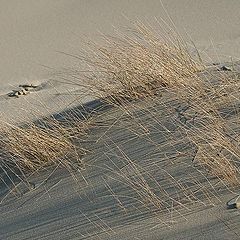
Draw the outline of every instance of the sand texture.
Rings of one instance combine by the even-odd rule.
[[[239,194],[239,183],[231,174],[239,173],[240,98],[239,93],[240,65],[240,12],[240,2],[236,0],[210,0],[206,1],[194,0],[166,0],[138,1],[82,0],[36,1],[25,0],[21,1],[2,1],[0,11],[0,116],[1,126],[14,124],[22,129],[31,129],[25,123],[32,123],[40,128],[48,128],[50,133],[55,126],[66,140],[70,135],[75,148],[70,145],[64,157],[50,165],[29,174],[9,167],[8,158],[15,154],[2,152],[2,139],[7,136],[0,136],[0,240],[51,239],[114,239],[118,240],[125,239],[157,240],[166,239],[240,239],[239,209],[228,209],[226,203]],[[131,26],[129,19],[145,21],[155,27],[162,22],[178,30],[185,40],[191,36],[206,66],[197,73],[198,78],[212,87],[197,99],[190,97],[197,103],[209,103],[203,98],[213,98],[213,106],[219,110],[217,117],[212,112],[208,114],[222,120],[225,125],[216,125],[230,141],[229,146],[232,151],[224,151],[225,138],[211,139],[211,143],[207,145],[209,124],[214,124],[214,120],[203,117],[202,106],[191,108],[191,102],[186,100],[186,96],[175,90],[167,90],[163,86],[155,91],[151,97],[135,99],[124,104],[108,105],[106,98],[98,99],[84,87],[71,71],[84,69],[84,65],[69,55],[80,53],[83,45],[81,38],[98,39],[97,33],[113,34],[114,28]],[[228,176],[228,162],[222,162],[224,167],[223,171],[211,171],[220,153],[235,166]],[[209,154],[211,161],[206,168],[203,154]],[[83,133],[75,127],[77,122],[87,128]],[[191,45],[189,52],[196,57],[197,50]],[[228,86],[220,84],[221,79],[225,79]],[[56,126],[47,121],[50,115]],[[80,155],[75,146],[81,146]],[[69,159],[73,160],[71,165],[66,165]],[[211,112],[211,106],[206,106],[207,111]],[[53,140],[62,139],[53,135]],[[220,95],[224,100],[217,100]],[[201,134],[196,136],[199,129]],[[23,149],[28,151],[27,145]],[[156,21],[155,17],[162,20]]]
[[[96,109],[94,126],[84,144],[90,152],[83,158],[84,166],[79,168],[79,172],[73,170],[72,175],[66,170],[59,168],[55,169],[51,168],[28,178],[30,182],[35,184],[35,189],[31,189],[27,183],[15,181],[18,186],[16,192],[11,190],[13,186],[10,182],[7,186],[2,182],[1,187],[1,216],[0,230],[2,239],[149,239],[238,239],[240,234],[238,226],[239,214],[237,209],[227,209],[226,202],[236,195],[200,167],[197,162],[195,148],[191,146],[184,131],[176,127],[176,122],[182,121],[178,109],[185,108],[169,92],[164,92],[153,100],[130,104],[129,109],[136,118],[134,123],[132,117],[113,107],[108,107],[96,101],[86,104],[84,110],[76,108],[63,112],[59,116],[67,118],[71,115],[71,111],[87,114]],[[238,121],[239,117],[238,113],[234,113],[227,119],[230,125]],[[150,186],[156,192],[152,195],[141,188]],[[1,176],[6,182],[10,180],[2,172]],[[217,78],[218,72],[214,71],[210,74]],[[186,184],[183,190],[179,184],[184,182]],[[239,134],[239,124],[234,130]],[[139,122],[144,128],[139,127]]]

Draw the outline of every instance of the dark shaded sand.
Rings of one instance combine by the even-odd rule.
[[[199,165],[195,159],[196,150],[187,138],[186,133],[181,126],[189,129],[193,126],[192,118],[183,119],[179,112],[192,114],[187,112],[187,106],[178,101],[170,92],[161,90],[159,95],[152,100],[139,101],[128,104],[128,113],[117,108],[104,105],[97,100],[88,103],[83,107],[70,109],[56,115],[58,121],[74,120],[73,114],[81,119],[83,115],[93,117],[94,124],[89,132],[89,136],[81,143],[90,151],[83,159],[84,165],[77,171],[70,172],[60,168],[51,167],[40,174],[29,177],[29,181],[36,186],[33,190],[25,183],[19,183],[17,192],[11,192],[1,180],[0,231],[0,239],[47,239],[174,239],[240,239],[239,223],[240,217],[238,209],[227,209],[226,202],[231,198],[235,196],[239,189],[233,187],[232,192],[215,177]],[[221,115],[226,119],[235,133],[239,134],[239,96],[237,96],[233,112],[230,105],[222,108]],[[208,76],[214,82],[223,72],[214,67],[210,73],[202,73],[203,78]],[[1,176],[10,187],[9,179],[2,171]],[[199,124],[196,116],[194,124]],[[229,76],[236,73],[228,72]]]

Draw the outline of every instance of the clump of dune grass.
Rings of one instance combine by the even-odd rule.
[[[70,55],[84,62],[89,68],[85,71],[73,71],[68,74],[68,80],[77,83],[76,80],[80,80],[82,84],[92,96],[101,98],[113,104],[117,104],[131,100],[141,99],[148,96],[153,96],[157,94],[157,90],[162,87],[175,87],[183,84],[202,68],[201,64],[191,58],[184,44],[176,38],[172,37],[171,41],[166,42],[163,38],[152,29],[142,24],[137,23],[132,31],[128,32],[128,34],[120,33],[115,37],[107,36],[103,36],[104,44],[99,44],[95,42],[87,41],[87,51],[80,55]]]
[[[78,127],[73,128],[74,132],[72,132],[70,126],[66,127],[52,119],[44,120],[44,124],[34,123],[24,124],[24,126],[18,126],[5,123],[1,128],[1,152],[6,154],[2,160],[2,165],[15,167],[22,172],[28,173],[40,170],[45,168],[48,166],[58,164],[69,169],[73,168],[74,165],[82,166],[81,158],[85,151],[81,146],[77,146],[74,141],[74,137],[81,138],[86,132],[83,124],[78,123]]]
[[[179,38],[172,36],[167,39],[158,34],[153,29],[142,24],[136,23],[133,30],[125,34],[120,32],[117,37],[104,36],[105,44],[99,44],[91,42],[88,43],[88,51],[82,56],[76,55],[72,56],[82,61],[88,65],[89,70],[82,72],[74,71],[69,76],[76,84],[79,79],[83,82],[89,93],[104,100],[111,104],[120,106],[121,110],[132,116],[133,121],[138,123],[140,128],[145,132],[149,132],[146,126],[143,126],[132,113],[128,104],[134,100],[150,101],[157,95],[161,96],[162,89],[170,92],[181,105],[186,105],[189,113],[178,112],[179,116],[185,120],[181,126],[187,133],[191,142],[195,145],[196,149],[203,148],[199,146],[206,146],[206,150],[201,151],[201,159],[203,167],[207,167],[213,175],[231,185],[238,184],[238,178],[239,172],[236,162],[239,161],[240,152],[236,144],[234,145],[228,135],[231,128],[222,114],[222,109],[230,107],[236,113],[236,108],[237,90],[239,86],[236,76],[229,76],[223,73],[219,75],[217,81],[212,79],[212,74],[206,77],[201,75],[202,69],[207,73],[207,68],[202,61],[197,61],[191,57],[184,42]],[[207,155],[209,149],[214,153],[213,141],[215,145],[223,146],[225,152],[232,153],[232,157],[222,155],[218,155],[214,158]],[[229,129],[224,132],[223,129]]]
[[[239,168],[240,152],[237,126],[239,123],[239,113],[238,109],[239,101],[239,77],[233,73],[229,74],[215,71],[215,74],[209,73],[206,75],[196,75],[193,83],[190,82],[184,89],[182,88],[178,89],[177,97],[187,105],[186,111],[181,113],[181,117],[185,117],[184,127],[185,127],[189,138],[196,147],[197,151],[196,160],[206,168],[209,173],[223,181],[228,185],[235,186],[239,186]]]
[[[173,101],[187,109],[178,111],[170,106],[169,112],[176,111],[177,119],[175,127],[183,129],[186,133],[190,141],[198,153],[198,161],[209,173],[230,185],[238,185],[239,172],[238,167],[240,152],[235,140],[231,141],[235,131],[229,126],[227,117],[223,116],[222,110],[229,108],[238,115],[237,109],[239,96],[237,76],[230,76],[224,73],[219,73],[217,79],[208,70],[201,59],[197,61],[189,54],[186,43],[178,35],[162,36],[150,27],[137,22],[132,29],[126,33],[118,32],[116,36],[103,36],[104,43],[100,44],[90,41],[86,44],[87,50],[81,54],[70,55],[88,66],[84,71],[71,71],[66,75],[69,83],[82,85],[89,94],[119,108],[123,113],[131,117],[131,123],[137,125],[138,131],[142,130],[146,137],[151,131],[148,126],[144,125],[139,117],[135,115],[136,110],[148,115],[161,125],[161,120],[144,107],[139,109],[133,104],[128,104],[134,101],[148,102],[147,109],[155,98],[161,104],[161,94],[166,91],[173,97]],[[218,154],[213,146],[219,146],[225,150]],[[120,120],[116,120],[115,124]]]

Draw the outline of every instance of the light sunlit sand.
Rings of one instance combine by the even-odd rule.
[[[0,12],[0,116],[1,126],[0,149],[0,239],[138,239],[240,239],[238,204],[234,202],[239,193],[239,163],[240,157],[239,140],[239,98],[240,54],[239,1],[216,0],[200,1],[182,0],[122,1],[98,0],[17,1],[2,1]],[[226,203],[232,199],[233,204],[227,208]]]

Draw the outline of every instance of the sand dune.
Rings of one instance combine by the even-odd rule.
[[[216,106],[221,103],[217,97],[224,96],[226,106],[221,104],[218,117],[227,123],[226,129],[232,129],[226,135],[239,140],[239,99],[237,82],[227,96],[224,92],[228,88],[224,85],[217,91],[214,85],[222,78],[232,87],[235,80],[239,80],[240,68],[239,62],[240,50],[239,8],[240,4],[239,0],[213,0],[209,1],[193,0],[112,1],[82,0],[36,1],[25,0],[21,1],[2,1],[0,11],[0,85],[0,123],[21,124],[34,121],[37,126],[51,115],[65,127],[65,121],[71,126],[75,120],[90,121],[86,136],[78,140],[87,152],[83,157],[83,166],[77,166],[72,169],[52,166],[28,176],[26,181],[19,181],[25,177],[20,173],[6,172],[1,164],[0,176],[0,239],[167,239],[240,239],[238,209],[227,209],[226,202],[238,194],[239,186],[232,187],[219,180],[223,176],[218,172],[215,176],[201,166],[196,156],[196,150],[189,137],[193,125],[201,125],[202,117],[197,115],[198,107],[194,109],[197,113],[189,112],[183,97],[179,100],[174,91],[160,91],[149,99],[130,102],[127,106],[113,107],[101,102],[90,94],[81,84],[73,84],[74,75],[68,78],[72,69],[82,70],[85,66],[77,60],[60,52],[72,54],[80,53],[83,46],[82,37],[86,35],[90,39],[101,41],[98,33],[114,34],[114,27],[127,29],[135,19],[148,23],[158,29],[167,23],[182,35],[189,43],[193,41],[207,65],[205,71],[199,73],[202,80],[211,82],[211,89]],[[13,91],[21,91],[24,84],[36,86],[28,89],[28,94],[24,95],[10,96]],[[236,169],[240,168],[235,150],[229,153],[231,162],[236,163]],[[6,156],[0,152],[0,164],[6,161]],[[196,49],[190,45],[190,53],[196,56]],[[193,114],[197,114],[196,121],[192,118]]]
[[[87,140],[84,144],[90,152],[84,159],[85,167],[78,172],[72,172],[75,177],[71,176],[68,171],[61,168],[54,170],[50,168],[28,179],[38,186],[32,191],[24,182],[19,184],[19,193],[9,193],[9,189],[2,183],[2,196],[0,229],[1,239],[144,239],[239,239],[238,223],[239,215],[237,210],[230,210],[226,208],[226,202],[235,195],[215,178],[195,167],[193,162],[194,150],[189,143],[184,129],[176,129],[177,113],[168,109],[179,109],[179,102],[166,91],[162,97],[157,97],[154,101],[138,102],[132,105],[132,112],[138,116],[135,120],[141,122],[142,126],[146,126],[150,132],[146,133],[129,115],[114,107],[106,107],[97,101],[89,102],[84,109],[75,110],[73,112],[97,109],[94,126],[98,126],[91,129]],[[144,186],[144,182],[138,174],[137,169],[150,180],[153,189],[158,189],[160,185],[155,185],[158,181],[166,192],[162,192],[159,199],[145,198],[145,190],[137,191],[138,181]],[[192,188],[184,190],[176,183],[187,182]],[[234,122],[239,115],[233,115],[228,122]],[[158,204],[163,201],[166,208],[161,208]],[[68,117],[70,113],[66,112],[61,115]],[[189,194],[192,199],[185,198],[185,194]],[[175,156],[177,148],[181,155]],[[128,174],[133,177],[131,181],[127,178]],[[148,112],[152,113],[154,117],[149,117]],[[171,177],[177,180],[172,181]],[[196,195],[191,194],[196,191]]]

